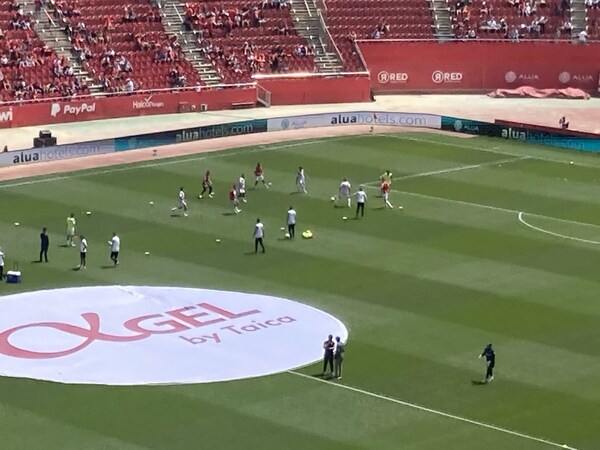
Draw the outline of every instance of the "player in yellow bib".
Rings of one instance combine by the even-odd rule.
[[[390,170],[386,170],[380,177],[381,182],[382,186],[384,182],[387,182],[388,186],[391,187],[393,174],[392,173]],[[381,190],[381,194],[383,197],[384,193],[383,190]]]
[[[75,246],[75,243],[73,241],[75,234],[76,218],[75,220],[74,215],[72,212],[69,217],[66,219],[67,229],[67,246]]]

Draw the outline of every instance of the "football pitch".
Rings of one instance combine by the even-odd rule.
[[[22,284],[0,284],[0,295],[50,288],[104,285],[183,286],[267,294],[296,300],[326,311],[343,321],[349,331],[343,380],[321,380],[319,364],[271,376],[231,382],[185,385],[118,387],[64,384],[0,377],[0,437],[3,449],[501,449],[600,448],[600,160],[593,155],[489,138],[465,139],[425,133],[402,133],[299,141],[0,183],[0,240],[9,270],[16,260],[23,274]],[[354,209],[335,207],[331,199],[346,176],[355,190],[364,183],[369,196],[365,217],[354,221]],[[73,211],[89,244],[87,271],[76,271],[78,249],[64,247],[65,218]],[[226,193],[243,172],[249,187],[242,214],[234,215]],[[298,210],[298,232],[311,229],[315,238],[287,240],[282,230],[289,205]],[[486,369],[478,356],[490,341],[496,349],[495,381],[485,385],[473,383],[482,380]],[[390,199],[395,209],[384,209],[378,194],[378,179],[387,168],[395,174]],[[122,238],[121,264],[111,269],[107,242],[114,230]],[[265,225],[266,254],[254,254],[252,231],[258,216]],[[48,264],[37,264],[40,228],[48,226],[51,242]],[[190,217],[172,216],[180,185],[187,191]],[[211,170],[216,197],[198,199],[202,174]],[[271,189],[254,188],[253,167],[260,161]],[[306,169],[308,194],[296,194],[295,175],[298,165]],[[304,343],[321,347],[322,341]]]

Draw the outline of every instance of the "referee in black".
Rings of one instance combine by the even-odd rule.
[[[344,356],[345,348],[344,344],[341,341],[341,339],[338,335],[335,339],[334,363],[334,376],[337,380],[342,378],[342,368]]]
[[[325,377],[326,375],[328,365],[330,370],[330,375],[333,376],[334,370],[334,357],[335,343],[333,339],[333,335],[329,335],[327,340],[323,343],[324,353],[324,357],[323,372],[322,376]]]
[[[485,357],[487,369],[486,370],[486,374],[483,383],[486,384],[490,382],[494,379],[493,374],[493,370],[495,366],[495,353],[490,342],[484,349],[479,358]]]
[[[44,227],[40,235],[40,245],[39,262],[41,263],[44,257],[45,262],[48,263],[49,237],[47,233],[47,229],[48,228]]]

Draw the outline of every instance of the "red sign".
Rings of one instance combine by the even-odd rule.
[[[526,86],[538,88],[578,88],[590,92],[597,90],[600,67],[600,44],[578,45],[567,43],[539,42],[454,42],[450,43],[383,41],[361,41],[359,46],[371,75],[371,86],[377,92],[426,91],[440,92],[479,91]]]
[[[234,103],[256,103],[256,87],[250,87],[246,88],[232,88],[213,90],[174,92],[128,95],[108,97],[88,97],[71,101],[48,101],[0,107],[0,128],[18,127],[80,121],[139,116],[148,115],[198,111],[205,105],[207,110],[216,110],[231,109]]]

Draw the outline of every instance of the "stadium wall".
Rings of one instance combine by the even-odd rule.
[[[375,93],[427,92],[432,93],[477,92],[488,92],[495,89],[506,89],[527,86],[544,89],[549,88],[557,89],[569,87],[578,88],[590,93],[598,93],[600,66],[600,44],[574,45],[567,42],[521,42],[517,44],[504,41],[452,42],[444,43],[431,42],[378,41],[359,41],[359,46],[371,74],[372,88]]]

